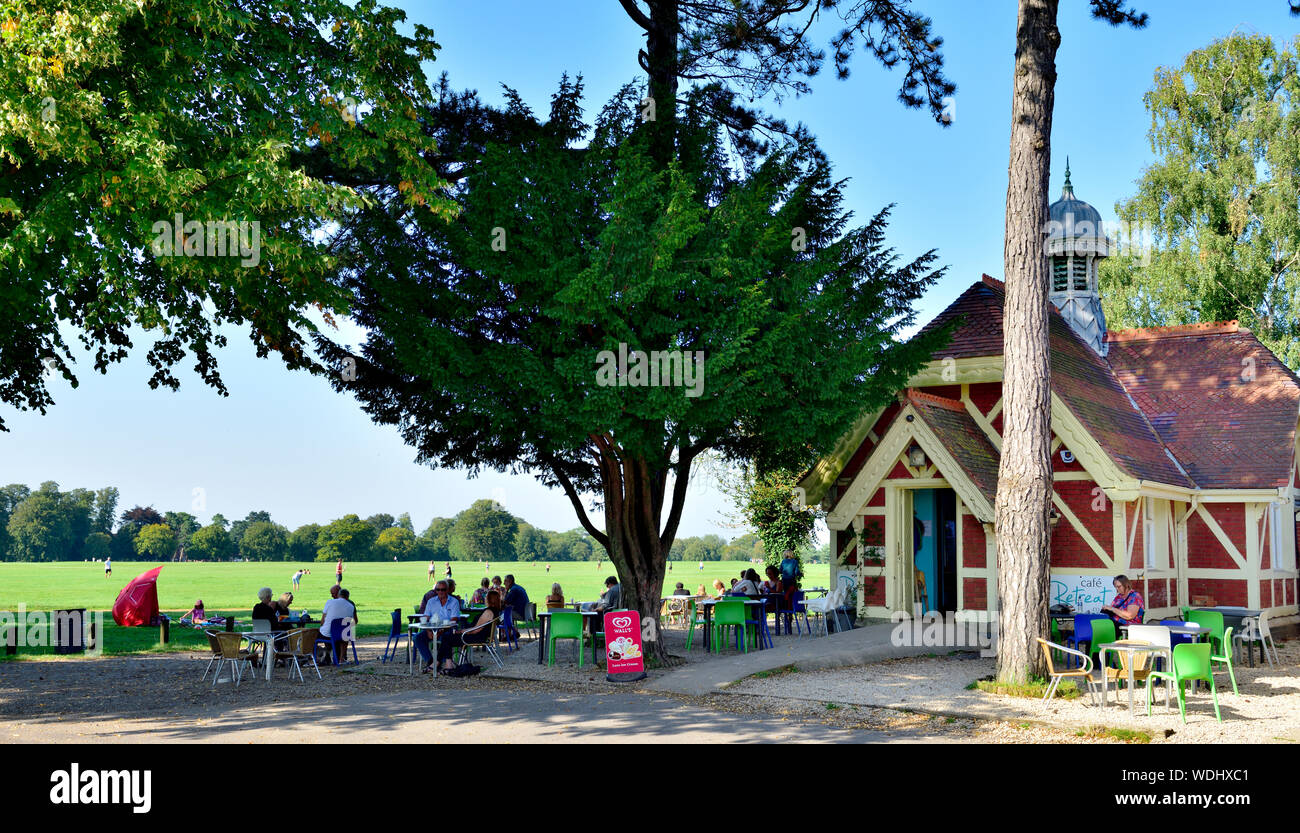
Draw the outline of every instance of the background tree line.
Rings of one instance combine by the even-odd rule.
[[[192,513],[135,506],[118,514],[119,491],[115,488],[62,490],[50,480],[34,491],[19,483],[0,488],[0,561],[48,562],[117,559],[228,561],[382,561],[530,561],[561,562],[606,559],[606,554],[583,529],[554,532],[535,527],[490,500],[481,500],[453,517],[436,517],[422,533],[416,534],[409,515],[376,514],[364,519],[353,513],[325,524],[308,523],[292,530],[273,521],[268,511],[253,511],[233,522],[216,513],[205,527]],[[758,535],[750,532],[729,542],[719,535],[679,538],[671,545],[671,560],[708,561],[763,559],[763,547]]]

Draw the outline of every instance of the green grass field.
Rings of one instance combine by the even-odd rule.
[[[203,563],[165,563],[158,582],[160,608],[177,619],[201,597],[209,614],[233,614],[246,624],[259,588],[269,585],[276,597],[291,589],[291,575],[299,568],[311,569],[295,594],[293,609],[305,609],[318,619],[334,579],[334,564],[281,562]],[[114,562],[112,578],[105,578],[102,563],[0,563],[0,611],[74,608],[108,611],[128,580],[158,565],[154,562]],[[387,633],[393,608],[410,612],[432,585],[427,578],[427,562],[358,562],[345,564],[344,583],[357,607],[361,636]],[[544,563],[528,562],[493,563],[491,575],[512,574],[534,602],[541,602],[550,592],[551,583],[559,583],[567,600],[595,601],[604,588],[604,579],[615,572],[609,562],[552,563],[549,575]],[[159,645],[157,627],[118,628],[105,614],[104,653],[114,654],[207,647],[201,631],[173,626],[169,645]],[[672,562],[673,571],[666,575],[665,596],[680,580],[693,592],[701,582],[710,588],[715,577],[727,583],[750,565],[746,562],[706,562],[701,572],[697,562]],[[482,565],[475,562],[451,562],[458,595],[467,599],[485,573]],[[808,565],[807,582],[824,583],[829,575],[827,565]],[[51,649],[25,646],[18,655],[51,653]],[[437,579],[442,577],[443,563],[439,561]]]

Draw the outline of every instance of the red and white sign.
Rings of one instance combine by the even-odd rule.
[[[626,673],[640,673],[644,671],[640,618],[636,611],[611,611],[604,614],[604,624],[606,639],[607,674]]]

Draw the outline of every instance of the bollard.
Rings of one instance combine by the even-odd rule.
[[[225,632],[233,632],[235,623],[234,616],[227,616],[225,619]]]
[[[159,639],[161,644],[167,644],[169,641],[169,630],[170,620],[166,617],[161,617],[159,625]]]
[[[17,647],[17,626],[7,626],[5,629],[4,637],[5,655],[15,655]]]

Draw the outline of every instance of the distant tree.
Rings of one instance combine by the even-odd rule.
[[[111,547],[113,557],[123,560],[131,560],[138,554],[135,545],[135,538],[146,525],[165,524],[165,518],[151,507],[142,507],[138,505],[122,513],[118,529],[113,536]]]
[[[714,533],[700,537],[687,539],[684,555],[686,561],[721,561],[726,544],[725,540]]]
[[[684,560],[685,546],[685,540],[679,537],[675,539],[669,550],[668,559],[672,561],[680,561]]]
[[[201,527],[196,518],[190,513],[175,511],[169,511],[164,514],[165,522],[175,531],[177,539],[177,552],[181,554],[186,553],[193,534]]]
[[[60,495],[60,503],[67,518],[71,536],[71,545],[68,552],[62,557],[66,560],[81,560],[85,558],[83,548],[86,537],[93,531],[93,521],[95,494],[93,491],[81,488],[76,488]]]
[[[390,526],[378,534],[374,547],[380,559],[384,561],[391,561],[395,558],[399,561],[407,561],[415,559],[418,555],[418,549],[415,536],[410,530],[400,526]]]
[[[292,532],[288,539],[289,560],[298,562],[315,561],[317,550],[317,543],[321,528],[318,524],[311,523],[301,526]]]
[[[329,562],[342,558],[349,561],[366,561],[374,559],[373,545],[377,536],[373,527],[360,519],[356,514],[349,514],[330,523],[321,529],[318,539],[316,561]]]
[[[12,556],[14,561],[44,562],[64,560],[72,547],[72,532],[65,512],[57,494],[42,490],[29,495],[16,506],[9,518],[7,526]]]
[[[546,532],[526,523],[521,523],[515,537],[515,547],[516,556],[519,561],[544,561],[551,560],[549,544],[550,544],[550,535]]]
[[[284,527],[269,521],[254,521],[244,530],[239,549],[241,555],[252,561],[287,561],[289,554],[288,543],[288,532]]]
[[[8,521],[17,505],[30,495],[30,490],[25,484],[10,484],[0,489],[0,560],[16,560],[12,550],[12,543],[7,528]]]
[[[151,524],[143,527],[133,541],[137,553],[141,556],[151,560],[162,560],[171,558],[176,548],[176,538],[173,530],[165,524]]]
[[[218,526],[222,529],[228,531],[231,523],[220,513],[214,513],[211,519],[210,523]]]
[[[191,537],[189,551],[189,556],[192,560],[211,561],[226,561],[233,557],[235,550],[233,543],[226,529],[219,523],[215,522],[196,531]]]
[[[93,531],[111,534],[113,530],[119,497],[119,489],[110,486],[100,489],[95,493],[94,510],[91,527]]]
[[[747,561],[755,559],[765,560],[766,552],[762,541],[757,533],[747,533],[736,538],[726,545],[723,551],[723,560],[732,561]]]
[[[230,532],[231,538],[237,549],[240,549],[243,536],[250,525],[260,522],[271,522],[271,517],[269,512],[261,510],[255,510],[248,513],[244,519],[233,522],[230,527]]]
[[[93,561],[102,561],[110,555],[111,536],[105,532],[93,532],[86,538],[83,548],[83,557]]]
[[[425,548],[429,553],[429,558],[437,560],[450,560],[451,533],[455,525],[455,518],[435,517],[421,535],[421,540],[428,542]]]
[[[457,515],[450,539],[452,557],[457,560],[515,561],[514,539],[518,529],[518,520],[493,500],[484,499],[476,501],[467,509]]]
[[[369,517],[364,521],[374,528],[377,536],[385,530],[394,526],[396,522],[392,514],[380,513]]]
[[[396,525],[409,531],[414,535],[414,528],[409,513],[403,513],[397,518]]]
[[[574,529],[561,533],[549,533],[548,551],[551,560],[560,561],[588,561],[606,557],[604,550],[597,545],[592,537],[584,529]]]

